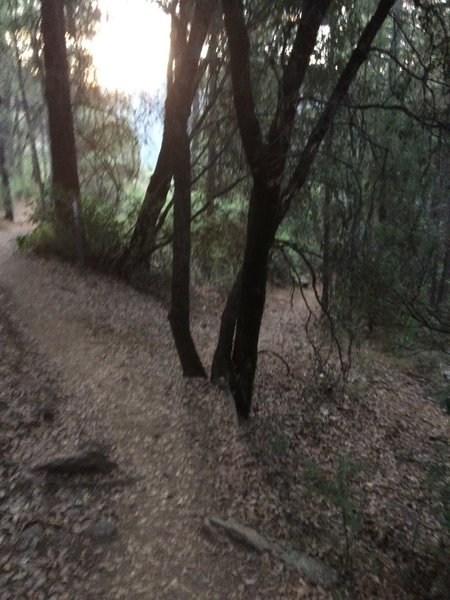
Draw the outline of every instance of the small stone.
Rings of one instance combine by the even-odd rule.
[[[52,585],[49,590],[49,593],[52,594],[52,597],[58,598],[58,594],[64,593],[65,589],[63,585],[59,583],[56,583]]]
[[[85,533],[91,537],[100,540],[105,540],[110,539],[117,534],[117,529],[116,525],[108,521],[99,521],[85,529]]]
[[[35,587],[35,589],[39,589],[44,586],[47,580],[45,575],[42,575],[37,581]]]
[[[49,461],[37,464],[32,467],[33,471],[42,471],[51,474],[64,474],[68,475],[94,473],[101,473],[105,474],[110,472],[117,467],[117,464],[109,458],[106,448],[97,442],[93,441],[87,443],[80,447],[79,451],[70,455],[56,457]]]
[[[44,528],[38,523],[36,523],[28,527],[27,527],[20,533],[18,538],[21,548],[24,549],[28,548],[34,551],[37,547],[41,541],[44,534]]]
[[[81,510],[78,508],[71,508],[66,511],[65,515],[69,520],[73,520],[78,518],[81,514]]]
[[[53,408],[50,406],[46,405],[41,407],[40,411],[40,415],[45,422],[53,422],[55,417],[55,412]]]

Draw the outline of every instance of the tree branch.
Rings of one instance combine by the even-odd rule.
[[[250,63],[250,41],[244,15],[244,10],[242,0],[222,0],[226,31],[228,39],[234,104],[239,128],[246,157],[251,171],[255,173],[260,165],[260,159],[263,153],[264,145],[261,127],[256,112],[251,80]]]
[[[293,197],[302,186],[305,181],[320,145],[347,93],[361,66],[367,59],[371,44],[383,24],[396,0],[380,0],[377,9],[366,26],[341,75],[322,113],[311,132],[304,149],[301,154],[296,168],[283,194],[282,217],[286,214]]]

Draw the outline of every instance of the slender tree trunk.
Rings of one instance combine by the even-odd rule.
[[[327,182],[325,185],[325,190],[323,208],[323,241],[322,264],[322,281],[321,302],[322,310],[326,315],[329,311],[332,279],[331,256],[331,215],[330,215],[332,196],[332,191],[330,186]]]
[[[172,20],[171,47],[168,69],[168,79],[163,138],[157,164],[148,186],[140,212],[129,244],[122,259],[121,270],[126,274],[141,269],[148,270],[150,256],[155,246],[158,218],[165,203],[173,175],[173,146],[177,141],[172,140],[169,131],[173,125],[168,114],[175,101],[179,103],[176,109],[181,113],[189,112],[199,83],[201,53],[207,34],[209,25],[217,3],[212,0],[197,0],[189,34],[189,40],[186,42],[187,28],[184,11],[187,2],[181,3],[180,23],[175,16]],[[173,70],[173,63],[179,65]]]
[[[235,336],[231,364],[232,364],[230,386],[234,396],[238,415],[246,420],[249,416],[251,407],[254,380],[256,371],[259,335],[265,303],[269,253],[273,243],[278,224],[279,188],[271,189],[266,183],[256,182],[251,195],[248,220],[246,244],[242,268],[240,292],[238,303]]]
[[[45,73],[45,93],[48,112],[52,173],[52,192],[56,216],[59,224],[69,231],[73,231],[73,215],[72,202],[79,202],[80,188],[78,173],[73,119],[70,94],[69,71],[65,38],[64,3],[59,0],[41,0],[41,30],[44,44],[43,49]]]
[[[241,287],[241,270],[236,279],[228,296],[221,318],[221,322],[216,350],[213,359],[211,370],[211,381],[215,384],[225,388],[230,380],[231,366],[231,360],[236,324],[238,305]]]
[[[9,179],[9,174],[6,163],[6,157],[5,153],[4,142],[0,136],[0,174],[2,186],[3,196],[3,202],[5,213],[5,219],[12,221],[14,220],[13,205]]]
[[[219,128],[217,124],[213,124],[213,129],[210,133],[207,142],[207,156],[208,170],[206,176],[206,192],[207,214],[212,215],[214,207],[214,200],[216,193],[219,188],[218,179],[219,170],[217,145],[219,137]],[[218,59],[217,52],[213,49],[209,66],[210,78],[207,92],[208,102],[210,106],[214,104],[218,96],[218,71],[217,67],[219,63]],[[217,23],[215,23],[215,28],[210,41],[211,47],[215,49],[217,46],[218,38]]]
[[[121,271],[128,276],[142,272],[148,271],[149,259],[155,246],[157,232],[156,227],[159,215],[165,203],[169,191],[173,173],[172,160],[172,151],[168,133],[168,127],[165,119],[163,139],[155,170],[151,177],[132,235],[130,242],[123,255],[120,267]]]
[[[447,196],[446,204],[447,213],[446,215],[444,239],[444,253],[440,278],[436,299],[436,304],[439,306],[447,300],[450,277],[450,200]],[[448,177],[444,176],[447,182],[447,184],[444,189],[448,189]]]
[[[24,152],[25,148],[22,142],[24,135],[21,130],[20,123],[21,107],[15,95],[12,100],[13,104],[14,116],[12,120],[11,142],[11,152],[14,159],[14,171],[19,180],[24,179]],[[0,105],[1,107],[1,100]]]
[[[169,320],[176,347],[182,367],[183,375],[187,377],[207,377],[196,349],[190,331],[190,266],[191,244],[191,174],[190,143],[187,128],[189,111],[185,111],[185,115],[175,112],[171,117],[173,132],[174,194],[174,225],[171,300],[169,315]]]
[[[23,109],[28,131],[28,138],[31,154],[33,179],[38,187],[39,197],[41,201],[44,197],[44,188],[38,154],[36,141],[35,128],[26,91],[25,80],[22,63],[15,34],[14,33],[13,37],[17,68],[17,74]]]

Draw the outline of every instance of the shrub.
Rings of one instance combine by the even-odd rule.
[[[233,281],[237,273],[241,260],[245,238],[246,217],[239,208],[216,206],[212,214],[206,215],[194,225],[192,240],[192,263],[194,275],[199,281],[210,280],[226,285]]]
[[[310,491],[315,493],[324,498],[339,510],[342,521],[342,525],[345,543],[344,569],[347,570],[350,562],[350,553],[351,545],[350,532],[357,533],[361,525],[361,518],[351,498],[351,481],[365,466],[362,462],[353,460],[349,457],[345,455],[340,455],[338,461],[335,473],[331,476],[326,474],[317,464],[309,460],[305,462],[305,469],[303,475],[304,480]]]
[[[112,270],[123,252],[128,236],[126,220],[119,220],[116,208],[110,205],[106,205],[93,198],[87,198],[82,201],[81,209],[85,242],[84,251],[86,263],[91,266],[104,270]],[[72,232],[65,229],[56,221],[54,213],[51,207],[45,204],[41,204],[36,207],[32,219],[36,226],[29,234],[18,237],[19,248],[32,250],[41,255],[47,256],[56,255],[68,260],[76,260],[76,251],[74,238]]]

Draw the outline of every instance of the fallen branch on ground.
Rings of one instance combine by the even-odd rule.
[[[320,561],[304,553],[300,553],[290,549],[285,549],[279,544],[268,540],[253,529],[242,524],[231,518],[225,520],[215,516],[211,516],[206,518],[204,522],[205,529],[210,532],[214,532],[218,529],[221,530],[231,538],[245,544],[260,553],[268,552],[283,562],[287,568],[291,568],[295,570],[309,583],[322,586],[324,588],[331,588],[337,583],[338,578],[335,572]]]

